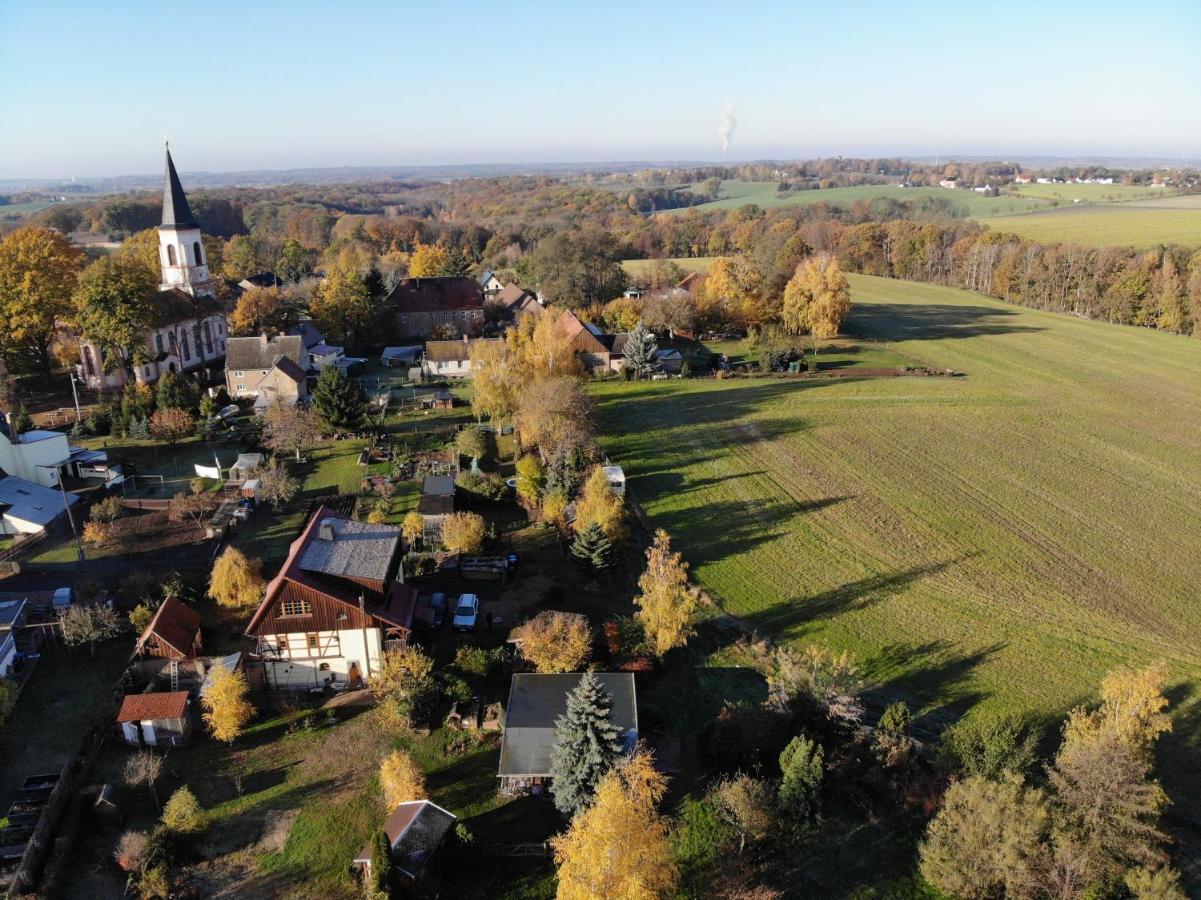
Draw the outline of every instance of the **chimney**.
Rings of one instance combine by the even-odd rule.
[[[320,522],[318,535],[320,539],[331,542],[335,540],[335,535],[334,520],[326,518]]]

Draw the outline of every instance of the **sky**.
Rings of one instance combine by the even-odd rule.
[[[0,0],[0,179],[145,174],[159,172],[164,133],[182,172],[374,165],[814,158],[820,156],[1109,156],[1201,158],[1201,2],[920,2],[607,2],[507,3],[219,0],[191,3]],[[717,126],[728,106],[737,123],[724,156]]]

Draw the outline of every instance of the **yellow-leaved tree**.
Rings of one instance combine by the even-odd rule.
[[[574,377],[582,374],[582,368],[576,354],[566,323],[571,321],[563,311],[548,307],[542,315],[521,317],[515,328],[510,329],[506,336],[507,347],[518,385],[537,379],[564,376]]]
[[[748,328],[758,326],[769,318],[770,306],[765,295],[762,276],[752,260],[745,256],[718,258],[710,267],[701,290],[698,313],[707,325],[727,324],[735,327]]]
[[[427,798],[427,793],[424,775],[419,767],[409,754],[399,749],[386,755],[381,763],[379,777],[382,790],[387,808],[392,809],[401,803]]]
[[[222,605],[237,608],[242,608],[256,603],[261,599],[266,583],[261,573],[262,565],[261,560],[248,558],[239,550],[230,544],[217,560],[211,573],[208,595]]]
[[[577,502],[574,528],[577,534],[582,532],[593,524],[598,524],[612,543],[619,541],[625,536],[625,510],[622,498],[613,492],[602,466],[595,466],[587,479]]]
[[[657,806],[665,790],[665,777],[655,770],[650,752],[640,748],[631,758],[608,773],[599,785],[594,803],[574,818],[567,832],[552,840],[558,871],[557,897],[561,900],[593,900],[600,897],[638,900],[669,896],[677,884],[678,876],[668,838],[668,822],[658,813]]]
[[[492,422],[510,417],[516,407],[517,388],[516,367],[510,359],[506,345],[496,341],[478,341],[472,344],[470,352],[472,379],[471,407],[477,421],[487,418]]]
[[[424,532],[424,519],[418,511],[414,510],[406,514],[401,524],[402,537],[412,546],[422,539]]]
[[[1141,756],[1147,756],[1160,735],[1172,730],[1171,719],[1165,711],[1170,703],[1163,693],[1168,675],[1166,663],[1160,661],[1138,670],[1123,666],[1110,672],[1101,683],[1101,707],[1091,711],[1079,706],[1070,712],[1064,731],[1064,746],[1085,746],[1106,739],[1113,739]]]
[[[231,670],[219,664],[212,671],[209,688],[202,696],[203,718],[213,737],[229,743],[236,739],[255,714],[255,708],[249,699],[249,686],[245,675],[240,671]]]
[[[851,308],[849,285],[836,258],[828,254],[820,254],[801,263],[785,288],[781,318],[786,330],[793,334],[809,333],[812,337],[815,354],[819,341],[836,337]]]
[[[468,512],[457,512],[446,515],[442,525],[442,543],[450,553],[471,554],[478,552],[482,546],[486,528],[484,519],[479,514]]]
[[[19,228],[0,240],[0,350],[11,359],[19,355],[26,355],[35,361],[44,379],[50,381],[53,365],[51,346],[59,326],[58,319],[68,317],[72,311],[71,297],[84,261],[83,253],[70,244],[64,236],[49,228]]]
[[[534,665],[538,673],[562,673],[579,671],[591,654],[592,644],[592,633],[587,617],[581,614],[549,610],[545,610],[511,632],[509,639],[517,645],[523,657]]]
[[[669,533],[657,528],[652,546],[646,552],[647,566],[639,581],[640,594],[633,600],[639,608],[635,617],[642,625],[656,655],[660,657],[673,648],[684,645],[691,634],[699,602],[687,586],[687,565],[679,552],[672,552]]]
[[[418,242],[411,254],[409,262],[409,276],[414,277],[432,277],[446,274],[450,257],[449,251],[443,246],[436,244],[426,244]]]

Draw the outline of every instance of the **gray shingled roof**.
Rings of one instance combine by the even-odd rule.
[[[166,152],[166,167],[164,184],[162,225],[180,228],[187,228],[198,227],[193,216],[176,170],[168,148]]]
[[[384,824],[383,829],[392,845],[392,861],[407,877],[417,879],[430,856],[436,851],[456,822],[456,816],[428,800],[401,803],[388,817]],[[371,847],[370,841],[363,849],[355,861],[361,864],[370,861]]]
[[[555,721],[566,712],[567,694],[578,685],[582,675],[578,673],[560,674],[517,674],[513,676],[508,704],[505,710],[504,728],[498,776],[545,776],[549,774],[551,751],[555,738]],[[596,677],[612,699],[611,719],[622,728],[625,746],[632,747],[637,737],[637,715],[634,676],[630,673],[596,673]]]
[[[334,576],[364,578],[384,581],[399,544],[401,532],[398,527],[331,518],[326,520],[333,525],[334,537],[333,541],[322,539],[320,525],[301,557],[298,565],[303,571]]]
[[[227,340],[226,365],[227,370],[268,370],[280,360],[286,358],[299,365],[303,349],[303,339],[300,335],[276,336],[264,342],[260,336],[242,337],[232,337]]]

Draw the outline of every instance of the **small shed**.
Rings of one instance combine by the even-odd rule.
[[[246,481],[254,470],[262,465],[264,461],[264,455],[260,453],[245,453],[239,455],[229,470],[229,480],[238,483]]]
[[[117,723],[121,725],[125,741],[132,746],[173,746],[186,743],[191,733],[189,710],[189,696],[187,690],[127,695],[123,700],[116,718]]]
[[[447,389],[441,389],[436,392],[433,401],[434,408],[439,409],[454,409],[454,397],[451,391]]]
[[[380,359],[382,365],[391,368],[410,368],[414,366],[423,348],[419,345],[414,346],[390,346],[383,349]]]
[[[433,859],[457,821],[456,816],[429,800],[420,800],[400,803],[383,823],[383,829],[391,846],[392,865],[411,890],[420,882],[429,870]],[[372,846],[370,841],[352,862],[369,872]]]
[[[172,596],[167,598],[160,606],[136,643],[132,656],[137,658],[156,657],[171,660],[195,659],[202,647],[199,614],[180,600]]]
[[[610,465],[603,468],[603,472],[607,479],[611,490],[614,495],[620,497],[624,496],[626,481],[623,467]]]

